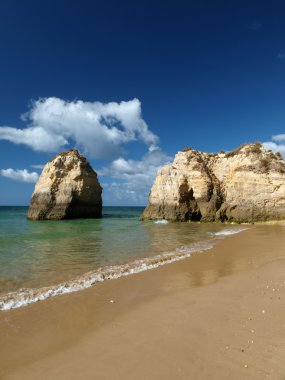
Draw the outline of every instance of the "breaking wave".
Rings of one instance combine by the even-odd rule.
[[[158,220],[153,223],[157,224],[168,224],[168,221],[164,219],[160,220]]]
[[[243,231],[247,230],[247,228],[242,228],[238,229],[225,230],[217,232],[210,232],[209,235],[216,236],[227,236],[239,233]]]

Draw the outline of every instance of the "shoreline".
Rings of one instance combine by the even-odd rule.
[[[199,255],[194,253],[191,258],[137,274],[102,283],[83,291],[51,299],[22,308],[0,313],[0,335],[2,343],[0,350],[0,379],[49,379],[53,378],[68,379],[89,379],[93,378],[108,379],[120,378],[129,379],[160,378],[171,379],[176,378],[215,379],[240,378],[259,379],[263,378],[282,379],[285,369],[281,356],[285,353],[285,325],[282,317],[285,310],[283,302],[285,295],[285,255],[283,251],[285,239],[282,234],[284,226],[256,226],[240,234],[229,236],[210,250]]]
[[[249,228],[240,228],[238,229],[223,230],[214,233],[208,232],[209,238],[194,242],[186,246],[182,246],[173,251],[166,251],[156,255],[133,260],[127,263],[123,264],[109,266],[90,271],[74,278],[57,284],[36,288],[21,288],[16,291],[0,294],[0,311],[7,311],[16,308],[24,307],[30,304],[49,299],[49,298],[84,290],[89,288],[99,283],[108,280],[112,280],[142,272],[189,258],[194,254],[201,253],[211,249],[218,243],[220,239],[223,239],[230,235],[241,233]]]

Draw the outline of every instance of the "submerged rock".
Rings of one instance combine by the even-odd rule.
[[[188,148],[176,155],[173,163],[165,166],[159,171],[149,197],[149,202],[140,219],[165,219],[177,221],[208,221],[249,222],[281,219],[285,219],[285,163],[281,155],[267,150],[259,143],[244,145],[229,153],[209,154]]]
[[[101,197],[102,189],[97,178],[97,174],[92,168],[87,160],[76,149],[71,149],[61,153],[46,164],[38,181],[31,199],[27,217],[34,220],[53,219],[57,220],[62,219],[85,218],[99,218],[102,214],[102,199]]]

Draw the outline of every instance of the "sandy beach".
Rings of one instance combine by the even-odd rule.
[[[245,231],[222,240],[212,249],[179,262],[131,276],[104,282],[81,292],[57,297],[22,308],[0,313],[0,379],[7,379],[166,379],[285,379],[285,233],[285,224],[252,225]]]

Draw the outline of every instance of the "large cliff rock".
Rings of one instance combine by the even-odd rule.
[[[101,197],[102,189],[97,179],[97,175],[88,162],[76,149],[71,149],[61,153],[46,164],[40,177],[35,187],[28,212],[28,218],[38,220],[47,219],[51,219],[96,218],[101,217],[102,211],[102,201]]]
[[[280,154],[265,150],[260,143],[244,145],[229,153],[209,154],[188,148],[176,155],[173,163],[165,166],[159,171],[149,197],[149,202],[142,216],[142,220],[151,219],[165,219],[179,221],[222,221],[249,222],[281,219],[285,219],[285,163]]]

